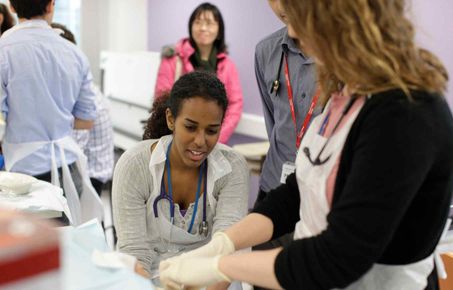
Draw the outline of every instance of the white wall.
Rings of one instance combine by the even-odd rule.
[[[100,60],[99,55],[101,50],[120,51],[146,51],[148,42],[147,32],[148,0],[82,0],[81,11],[81,47],[89,59],[94,77],[95,81],[99,84],[100,78],[99,62]]]
[[[147,50],[147,34],[148,0],[109,0],[108,21],[108,46],[109,50],[120,51]]]
[[[80,47],[88,57],[91,65],[94,78],[96,83],[99,83],[100,77],[100,73],[98,68],[99,60],[99,52],[101,47],[105,47],[106,34],[102,33],[102,30],[105,26],[107,13],[100,13],[102,7],[108,4],[106,0],[83,0],[81,4],[81,32]]]

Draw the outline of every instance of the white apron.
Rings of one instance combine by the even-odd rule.
[[[296,175],[300,196],[300,216],[301,220],[297,223],[295,230],[294,239],[301,239],[317,235],[327,228],[327,216],[330,210],[326,195],[326,185],[328,177],[332,169],[340,155],[351,127],[361,109],[354,112],[340,130],[336,131],[334,135],[330,139],[329,143],[321,156],[321,160],[332,154],[330,158],[326,163],[319,166],[313,166],[302,151],[298,153],[296,160]],[[427,278],[433,269],[433,255],[430,256],[420,261],[414,263],[403,265],[392,265],[374,264],[369,271],[356,281],[344,289],[353,290],[380,290],[384,289],[389,290],[413,290],[424,289],[427,284]],[[317,117],[310,126],[303,140],[300,148],[309,147],[312,159],[318,155],[319,151],[326,142],[327,138],[319,135],[318,132],[325,117],[328,110],[326,109],[323,114]],[[443,265],[437,265],[442,267],[443,270]]]
[[[63,189],[68,201],[68,205],[71,214],[68,218],[71,224],[76,226],[95,218],[102,222],[104,211],[102,202],[92,185],[89,178],[87,168],[87,158],[70,135],[59,140],[22,143],[13,143],[3,142],[2,146],[5,159],[5,167],[8,172],[19,161],[30,155],[45,146],[51,144],[51,183],[56,186],[60,187],[58,171],[55,155],[56,146],[58,147],[61,161],[63,180]],[[69,151],[77,155],[78,159],[76,163],[77,168],[81,176],[83,184],[83,189],[80,198],[71,175],[65,156],[65,150]]]
[[[157,227],[159,232],[162,236],[164,242],[171,240],[171,242],[178,245],[176,248],[183,251],[177,253],[176,255],[179,255],[183,252],[185,252],[194,248],[190,246],[201,241],[209,242],[210,239],[212,227],[210,227],[208,237],[198,234],[198,227],[195,223],[194,227],[197,231],[196,234],[190,234],[185,230],[174,225],[163,215],[162,216],[163,210],[168,210],[168,208],[159,206],[159,217],[155,219],[153,214],[152,203],[148,203],[152,206],[147,206],[147,215],[151,221],[152,224]],[[153,262],[152,271],[156,271],[158,268],[159,262],[168,258],[176,254],[167,254],[159,255],[157,252]],[[238,281],[233,281],[228,289],[231,290],[242,290],[242,284]],[[159,203],[168,202],[165,200],[161,200]],[[175,215],[179,214],[175,208]],[[199,205],[200,206],[202,202],[200,200]],[[153,282],[156,283],[155,279]]]
[[[71,224],[77,226],[96,217],[101,222],[103,219],[104,211],[102,202],[92,185],[89,178],[87,170],[87,158],[70,135],[59,140],[18,143],[14,143],[3,142],[2,146],[5,159],[5,168],[8,171],[19,161],[30,155],[46,145],[51,144],[51,183],[56,186],[60,187],[58,172],[55,155],[55,147],[58,147],[62,165],[63,183],[63,187],[71,214],[68,218]],[[77,155],[78,159],[76,162],[77,168],[81,176],[83,184],[83,189],[80,199],[66,161],[64,150],[69,151]],[[32,29],[36,28],[45,29],[53,29],[44,21],[35,21],[31,20],[20,24],[13,27],[4,33],[1,37],[4,38],[9,36],[15,32],[22,29]]]

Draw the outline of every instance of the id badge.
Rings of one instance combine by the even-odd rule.
[[[287,177],[291,174],[295,172],[296,167],[294,163],[290,162],[285,162],[282,167],[282,170],[280,182],[283,184],[287,183],[286,182]]]

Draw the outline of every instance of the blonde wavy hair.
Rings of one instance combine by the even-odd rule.
[[[280,0],[287,14],[290,24],[300,39],[303,48],[318,60],[318,75],[321,89],[325,101],[333,92],[338,91],[345,83],[356,94],[365,95],[398,88],[404,91],[410,99],[410,90],[421,90],[441,94],[445,92],[448,75],[444,67],[438,58],[426,50],[418,48],[414,43],[414,28],[405,15],[405,0]]]

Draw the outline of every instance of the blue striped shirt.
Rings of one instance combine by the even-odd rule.
[[[288,52],[288,63],[291,82],[293,92],[297,129],[299,131],[308,111],[316,90],[316,77],[314,61],[310,58],[303,55],[289,36],[286,27],[271,34],[257,44],[255,52],[255,74],[263,105],[263,110],[270,147],[263,165],[260,181],[260,189],[267,192],[279,186],[282,167],[285,162],[294,162],[296,157],[296,129],[292,119],[284,73],[284,61],[279,76],[280,86],[278,95],[269,92],[277,76],[282,52],[285,46]],[[321,111],[317,109],[314,113],[313,117]]]
[[[0,39],[0,76],[1,80],[0,101],[7,124],[4,140],[10,143],[20,143],[56,140],[72,134],[74,117],[85,120],[93,120],[96,116],[95,96],[91,88],[92,77],[87,59],[84,55],[75,45],[64,39],[57,33],[43,20],[29,20],[18,25],[19,29],[7,36],[3,35]],[[49,144],[31,155],[20,161],[13,166],[12,171],[35,175],[47,172],[51,170],[50,150]],[[68,164],[73,162],[77,159],[74,154],[67,152],[66,159]],[[60,158],[57,150],[57,165],[61,166]]]

